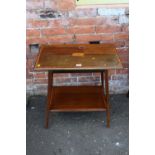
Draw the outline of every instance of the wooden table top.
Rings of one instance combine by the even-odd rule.
[[[39,51],[39,53],[36,60],[35,67],[34,69],[40,71],[46,71],[51,70],[56,71],[75,70],[94,70],[115,69],[121,69],[122,65],[118,56],[116,52],[116,49],[114,44],[66,44],[62,45],[58,44],[60,45],[41,45]]]

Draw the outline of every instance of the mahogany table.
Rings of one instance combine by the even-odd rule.
[[[48,94],[46,112],[45,123],[45,127],[48,128],[49,113],[50,111],[57,112],[61,112],[92,111],[105,111],[107,119],[107,127],[110,127],[110,117],[109,96],[108,73],[108,69],[121,69],[122,65],[118,56],[116,52],[115,44],[64,44],[62,45],[41,45],[39,51],[36,61],[34,70],[39,71],[48,71]],[[53,73],[76,73],[87,72],[100,72],[101,76],[101,84],[98,86],[53,86]]]

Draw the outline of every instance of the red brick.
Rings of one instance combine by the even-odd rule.
[[[37,28],[48,27],[49,23],[47,20],[27,20],[27,27],[30,28]]]
[[[120,55],[128,55],[129,53],[129,49],[127,48],[117,48],[117,53]]]
[[[109,70],[108,73],[109,76],[114,75],[116,74],[116,70]]]
[[[41,34],[45,36],[57,35],[61,35],[66,33],[65,29],[63,28],[54,28],[50,29],[45,29],[41,30]]]
[[[75,8],[75,1],[73,0],[61,0],[63,1],[58,0],[57,5],[58,3],[59,10],[62,11],[74,10]]]
[[[129,60],[129,56],[127,55],[120,56],[119,54],[119,56],[121,63],[127,62],[128,64]]]
[[[28,38],[27,36],[26,41],[27,46],[28,45],[33,44],[44,44],[48,43],[48,39],[46,38],[34,37],[36,38]]]
[[[62,35],[60,36],[51,36],[39,38],[35,37],[37,38],[27,38],[27,42],[26,43],[27,45],[34,44],[40,44],[55,43],[72,43],[73,41],[73,35]]]
[[[100,17],[96,17],[95,25],[99,25],[100,26],[105,24],[109,24],[107,22],[107,17],[102,17],[104,16]]]
[[[36,72],[38,73],[34,73],[33,77],[36,79],[46,79],[47,77],[48,76],[44,73]]]
[[[94,18],[70,18],[69,20],[69,24],[72,26],[82,26],[87,25],[88,26],[97,24],[96,23],[96,19]]]
[[[96,16],[96,25],[100,25],[98,26],[105,25],[111,25],[119,23],[118,22],[119,17],[117,16],[101,16],[103,17],[98,16],[97,18]]]
[[[122,31],[125,32],[129,32],[129,26],[130,25],[126,24],[122,26]]]
[[[69,43],[73,42],[73,35],[63,35],[59,36],[51,36],[45,39],[48,40],[49,43],[55,43],[53,42],[58,43]]]
[[[60,23],[64,26],[70,26],[71,25],[70,22],[71,19],[66,18],[62,18],[61,21],[63,23]]]
[[[102,39],[102,36],[100,35],[94,35],[90,34],[92,35],[76,35],[76,42],[87,42],[91,41],[100,40]]]
[[[97,26],[96,29],[96,33],[108,33],[121,32],[121,26],[119,25],[105,25],[101,26]]]
[[[26,36],[29,37],[39,37],[40,35],[40,30],[32,29],[27,29],[26,32]]]
[[[123,40],[118,40],[117,42],[117,40],[113,43],[115,43],[117,49],[118,48],[125,47],[125,41]]]
[[[122,40],[129,39],[129,34],[127,33],[118,33],[114,34],[114,39],[117,40]]]
[[[110,41],[111,43],[113,40],[113,34],[105,34],[101,35],[101,40],[104,42]]]
[[[96,72],[92,73],[93,75],[94,76],[99,76],[100,78],[101,74],[102,73]]]
[[[49,22],[49,26],[52,27],[56,28],[57,27],[62,27],[62,20],[60,19],[53,19],[55,20],[50,20]]]
[[[117,69],[116,72],[116,74],[128,74],[129,72],[129,70],[127,69]]]
[[[57,78],[60,77],[58,78],[63,77],[69,77],[69,73],[54,73],[53,77],[54,75],[54,78]]]
[[[123,68],[124,69],[130,68],[129,67],[129,62],[122,62]]]
[[[27,59],[26,64],[27,67],[30,68],[34,67],[34,60],[32,59]]]
[[[75,34],[81,34],[94,33],[95,31],[95,27],[93,26],[88,26],[82,27],[78,26],[80,27],[69,27],[66,31],[68,32],[66,33]]]
[[[128,47],[129,47],[129,41],[125,41],[125,46]]]

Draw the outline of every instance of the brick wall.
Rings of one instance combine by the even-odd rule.
[[[107,8],[103,6],[99,8],[95,7],[91,8],[88,7],[84,8],[76,8],[74,0],[27,0],[27,22],[26,33],[27,37],[26,42],[27,47],[26,51],[27,67],[26,72],[27,70],[27,94],[31,95],[34,94],[46,94],[47,90],[47,72],[33,72],[34,63],[36,56],[38,52],[37,44],[48,43],[46,44],[65,43],[70,43],[74,44],[81,43],[89,43],[89,41],[94,41],[98,40],[101,43],[111,42],[115,42],[117,46],[117,51],[119,55],[123,65],[124,69],[120,70],[111,70],[109,75],[110,83],[110,93],[126,93],[128,90],[128,67],[129,63],[128,59],[129,55],[128,44],[129,46],[128,39],[129,41],[128,32],[128,17],[129,15],[128,8],[113,8]],[[100,75],[97,73],[85,73],[81,74],[54,74],[54,85],[88,85],[86,84],[98,85],[100,82]]]

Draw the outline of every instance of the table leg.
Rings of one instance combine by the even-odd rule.
[[[108,70],[105,70],[105,82],[106,96],[106,108],[107,122],[107,126],[109,129],[110,125],[110,113],[109,100],[109,89],[108,76]]]
[[[102,93],[102,97],[104,105],[106,101],[105,98],[105,88],[104,79],[105,81],[104,75],[104,71],[101,71],[101,79]]]
[[[104,91],[105,93],[104,86],[104,71],[101,71],[101,78],[102,90],[103,92],[102,93],[104,99]]]
[[[103,104],[105,104],[106,103],[105,98],[105,90],[104,77],[104,71],[101,71],[101,80],[102,92],[102,96]]]
[[[48,128],[49,115],[51,100],[52,102],[52,94],[53,80],[53,72],[50,72],[49,70],[48,75],[48,90],[47,95],[48,93],[47,98],[47,102],[45,116],[45,128]]]

